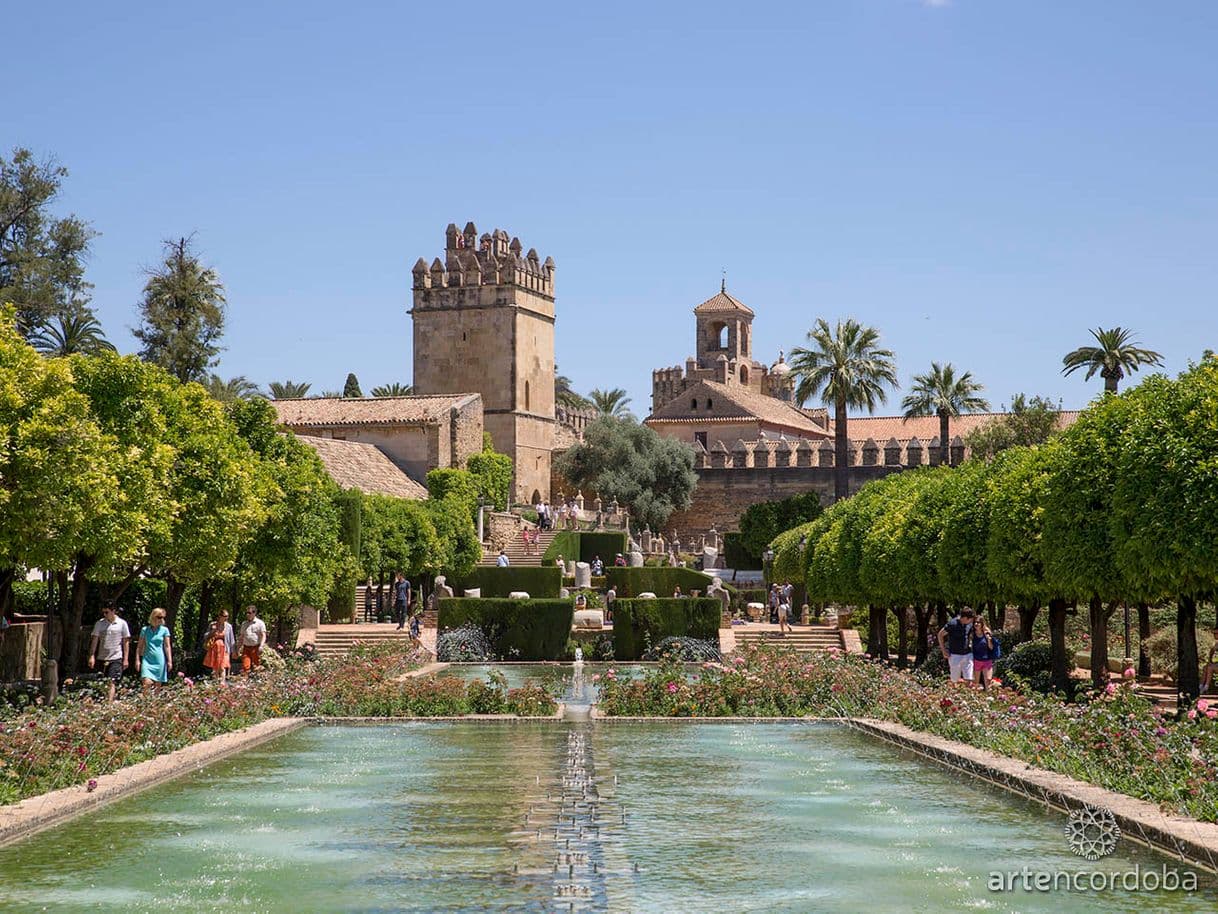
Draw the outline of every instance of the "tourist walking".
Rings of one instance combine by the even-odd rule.
[[[771,585],[768,596],[769,618],[770,624],[776,624],[778,621],[778,607],[781,601],[777,582]]]
[[[128,662],[131,635],[126,621],[118,617],[116,607],[108,606],[102,609],[103,616],[95,624],[91,633],[88,664],[90,670],[94,670],[96,662],[100,661],[103,674],[108,681],[108,700],[113,702],[115,698],[116,684],[120,680]]]
[[[243,676],[248,676],[251,670],[261,665],[261,652],[267,640],[267,629],[265,624],[257,615],[255,607],[251,605],[246,608],[246,620],[241,627],[240,634],[241,663]]]
[[[226,683],[228,672],[231,666],[231,658],[236,643],[232,626],[229,622],[229,614],[227,610],[220,609],[216,619],[211,623],[204,643],[204,653],[203,666],[211,670],[213,676],[218,677],[221,683]]]
[[[407,614],[410,601],[411,584],[400,571],[395,574],[393,618],[397,623],[397,630],[401,630],[407,625]]]
[[[950,678],[952,682],[964,681],[971,683],[973,678],[973,652],[972,641],[975,613],[971,608],[965,607],[939,631],[937,638],[940,650],[949,664]]]
[[[597,554],[591,564],[591,576],[604,576],[604,563]]]
[[[173,667],[170,629],[165,625],[166,611],[159,607],[152,610],[148,624],[141,629],[137,647],[140,677],[144,688],[165,683]]]
[[[500,568],[509,567],[510,562],[505,550],[505,549],[500,548],[496,564]]]
[[[605,622],[613,623],[613,605],[617,598],[615,586],[610,586],[606,592],[605,599]]]
[[[785,595],[778,604],[777,613],[780,635],[784,635],[791,630],[788,620],[790,609],[790,605]]]
[[[978,616],[975,621],[973,635],[973,681],[983,689],[987,689],[993,677],[994,661],[1001,657],[1001,649],[998,636],[991,631],[984,617]]]

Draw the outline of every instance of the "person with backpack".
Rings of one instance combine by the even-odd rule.
[[[973,608],[965,607],[960,612],[958,616],[950,620],[938,633],[938,643],[943,656],[948,662],[951,682],[963,681],[971,683],[973,679],[973,648],[972,643],[975,615]]]
[[[983,617],[978,616],[974,624],[973,639],[973,681],[983,689],[987,689],[993,678],[994,661],[1001,657],[1001,648],[998,636],[994,634]]]

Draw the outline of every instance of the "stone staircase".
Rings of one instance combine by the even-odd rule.
[[[526,566],[539,567],[541,563],[541,557],[555,537],[557,530],[541,531],[539,541],[536,548],[536,554],[526,554],[524,541],[520,536],[516,536],[504,547],[511,566]],[[498,555],[498,549],[484,548],[479,565],[484,566],[496,566]]]
[[[373,644],[401,642],[404,650],[409,646],[408,630],[398,631],[393,623],[383,624],[362,624],[322,625],[317,629],[314,642],[319,656],[324,658],[339,657],[346,654],[356,643],[365,644]],[[434,653],[435,639],[435,626],[424,629],[421,636],[425,647]]]
[[[743,626],[733,626],[733,631],[736,650],[742,650],[747,647],[767,644],[791,648],[799,652],[825,651],[831,649],[843,650],[843,641],[839,630],[828,626],[814,626],[798,626],[783,635],[776,627],[763,629]]]

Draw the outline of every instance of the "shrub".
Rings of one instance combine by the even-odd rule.
[[[1144,647],[1151,661],[1152,672],[1165,674],[1173,679],[1177,678],[1177,633],[1174,625],[1155,632],[1144,643]],[[1212,633],[1206,629],[1199,628],[1197,632],[1197,646],[1199,666],[1202,670],[1214,643]]]
[[[618,597],[634,597],[641,593],[652,592],[658,597],[670,597],[678,584],[682,589],[683,593],[687,594],[696,589],[704,596],[711,584],[712,579],[710,575],[688,568],[654,567],[633,568],[627,567],[608,567],[606,571],[606,582],[616,588]]]
[[[513,592],[525,592],[535,599],[549,599],[558,598],[561,587],[561,575],[556,565],[538,567],[534,566],[511,566],[504,568],[493,566],[477,566],[468,574],[461,577],[459,581],[448,581],[459,597],[463,590],[480,588],[482,598],[506,598]]]
[[[576,559],[579,555],[580,543],[580,536],[578,532],[562,530],[557,532],[542,556],[542,564],[553,564],[559,556],[563,557],[564,561]]]
[[[626,534],[622,532],[581,532],[569,531],[558,531],[543,555],[543,562],[553,563],[560,554],[565,559],[591,563],[598,554],[608,568],[618,553],[626,554],[628,546]]]
[[[719,601],[712,598],[659,598],[655,599],[618,599],[614,604],[613,646],[615,660],[637,660],[666,637],[681,636],[717,641],[721,610]]]
[[[470,456],[467,462],[467,468],[474,477],[480,495],[484,501],[500,511],[507,509],[510,492],[513,467],[510,456],[495,452],[491,447],[481,452]]]
[[[1034,640],[1019,644],[1007,653],[1004,646],[1004,656],[995,664],[995,673],[1000,679],[1014,674],[1031,682],[1038,673],[1052,673],[1051,645],[1045,641]]]
[[[762,566],[760,556],[753,554],[746,549],[743,542],[743,535],[739,532],[729,532],[724,535],[724,560],[727,566],[732,569],[755,570],[760,570]]]
[[[476,627],[485,634],[496,656],[512,660],[552,661],[562,658],[571,629],[573,613],[573,601],[553,599],[512,600],[496,598],[453,598],[440,600],[437,626],[440,633],[468,626]]]

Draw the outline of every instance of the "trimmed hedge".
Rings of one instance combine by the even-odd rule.
[[[655,599],[617,599],[613,605],[614,660],[637,660],[664,638],[682,636],[717,641],[721,615],[721,603],[715,598],[659,598]]]
[[[617,553],[627,554],[628,543],[625,532],[583,532],[566,530],[558,531],[543,556],[543,562],[554,563],[560,554],[566,560],[576,560],[590,563],[598,554],[606,566],[611,566]]]
[[[625,532],[580,532],[579,552],[580,560],[590,563],[598,554],[607,567],[611,566],[617,553],[627,554],[628,548],[627,538]]]
[[[696,588],[704,596],[713,581],[711,576],[691,568],[666,567],[606,567],[606,584],[616,587],[618,598],[636,597],[642,592],[652,592],[659,598],[671,597],[676,586],[680,586],[686,595]]]
[[[743,541],[743,534],[739,532],[729,532],[724,534],[724,561],[727,567],[736,570],[762,570],[762,562],[760,558],[748,552]]]
[[[573,600],[545,599],[516,600],[502,599],[447,598],[439,602],[437,629],[439,633],[467,626],[477,627],[486,635],[496,656],[508,660],[549,661],[563,659],[573,620]]]
[[[465,589],[480,588],[483,598],[506,598],[513,592],[526,592],[534,599],[558,598],[561,587],[561,573],[556,565],[544,566],[511,566],[504,568],[496,566],[479,566],[456,582],[448,581],[458,598]]]

